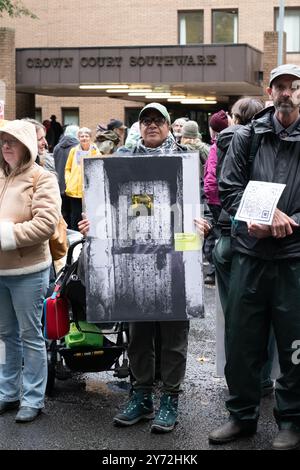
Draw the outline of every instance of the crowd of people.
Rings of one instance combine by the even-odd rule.
[[[274,385],[270,375],[275,345],[278,350],[280,374],[276,381],[274,415],[280,431],[273,441],[273,449],[294,449],[300,445],[300,365],[293,358],[293,345],[300,337],[300,237],[300,195],[299,191],[300,165],[300,66],[285,64],[272,70],[267,91],[274,104],[266,109],[260,99],[241,98],[232,106],[231,113],[221,109],[209,117],[210,146],[202,141],[198,123],[183,116],[172,123],[168,110],[161,103],[149,103],[141,110],[138,119],[127,133],[122,120],[113,119],[106,125],[98,124],[94,143],[90,128],[71,125],[63,130],[54,115],[42,124],[30,119],[7,122],[0,129],[0,183],[1,189],[0,212],[0,293],[3,313],[0,318],[0,339],[6,344],[6,362],[0,366],[0,414],[18,408],[16,422],[28,422],[36,418],[44,404],[47,361],[41,326],[41,305],[47,286],[51,261],[48,240],[54,232],[61,211],[70,228],[88,235],[90,223],[82,212],[82,158],[88,156],[137,154],[152,155],[198,151],[201,170],[201,198],[205,208],[203,217],[194,221],[197,230],[205,240],[204,253],[209,265],[205,282],[212,284],[217,280],[225,322],[225,373],[229,394],[226,404],[230,420],[209,434],[210,444],[222,444],[256,433],[261,397],[273,392]],[[133,380],[133,390],[128,402],[114,418],[115,425],[127,427],[143,420],[153,419],[151,432],[171,432],[178,421],[178,403],[186,367],[189,326],[188,321],[160,322],[130,322],[128,352]],[[250,180],[281,183],[287,185],[277,205],[271,225],[237,221],[235,216],[245,189]],[[153,398],[156,364],[155,357],[159,352],[162,392],[159,409],[155,412]],[[160,339],[158,352],[156,338],[157,334]]]

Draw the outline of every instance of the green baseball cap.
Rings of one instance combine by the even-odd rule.
[[[170,116],[165,106],[159,103],[154,102],[146,105],[141,111],[139,115],[139,121],[140,121],[143,115],[147,110],[154,109],[156,110],[165,118],[169,125],[171,124],[171,121]]]

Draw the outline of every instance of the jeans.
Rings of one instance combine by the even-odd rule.
[[[0,296],[1,304],[0,327],[0,342],[5,349],[4,364],[0,364],[0,400],[9,401],[21,400],[21,406],[28,406],[34,408],[42,408],[44,404],[44,398],[47,379],[47,359],[45,341],[43,337],[41,320],[43,300],[46,293],[49,281],[49,268],[36,273],[14,276],[0,276]]]

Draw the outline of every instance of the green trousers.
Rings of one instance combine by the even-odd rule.
[[[151,391],[155,380],[155,336],[158,328],[160,328],[160,355],[161,359],[160,372],[164,393],[176,394],[180,392],[180,387],[185,375],[188,341],[189,321],[166,321],[164,322],[140,322],[130,323],[129,328],[129,342],[128,353],[131,369],[134,379],[134,389],[141,389]]]
[[[281,375],[276,382],[274,415],[280,428],[295,425],[300,427],[300,361],[296,360],[295,347],[300,338],[300,260],[288,260],[266,261],[238,253],[233,255],[227,311],[225,312],[226,322],[225,327],[228,340],[228,354],[225,373],[230,395],[226,405],[231,415],[239,420],[257,421],[259,414],[261,370],[264,362],[269,333],[270,323],[272,324],[277,342]]]

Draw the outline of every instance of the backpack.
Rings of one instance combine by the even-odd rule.
[[[248,155],[247,170],[249,177],[250,175],[251,167],[255,158],[257,152],[261,142],[263,134],[256,134],[254,131],[253,126],[251,126],[250,141],[251,139],[250,150]],[[230,145],[231,140],[226,149],[226,152],[219,148],[217,142],[217,168],[216,172],[217,180],[218,180],[220,176],[221,170],[225,157]],[[233,133],[232,137],[232,139],[234,135]]]
[[[247,168],[248,174],[250,178],[250,173],[252,165],[259,147],[262,139],[263,134],[256,134],[254,131],[253,126],[251,126],[251,132],[250,136],[251,142],[250,150],[248,159]]]

